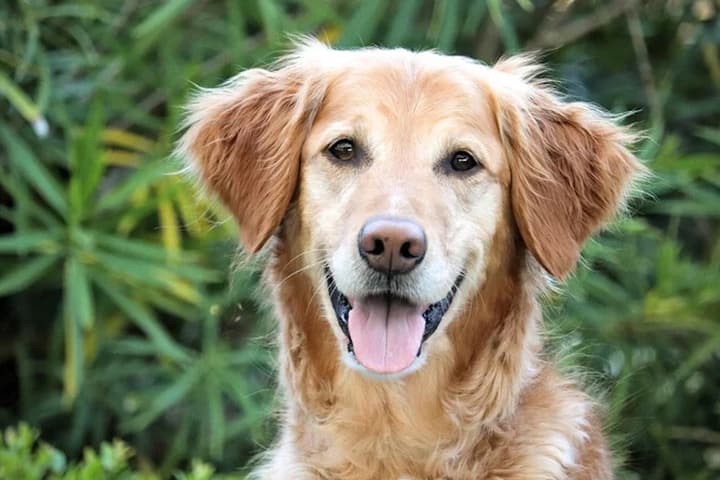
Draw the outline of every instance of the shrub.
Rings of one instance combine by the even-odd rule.
[[[59,463],[62,455],[41,443],[7,454],[37,435],[20,426],[13,435],[25,439],[3,443],[4,468],[22,468],[22,457],[46,477],[97,463],[109,456],[124,467],[126,447],[102,443],[120,436],[137,452],[130,463],[150,466],[161,479],[196,457],[212,460],[221,469],[236,469],[270,441],[272,429],[264,422],[272,408],[272,356],[261,296],[256,294],[258,264],[233,269],[235,227],[224,212],[200,200],[168,159],[183,104],[195,84],[212,87],[241,69],[264,63],[287,44],[285,33],[313,33],[341,47],[375,43],[420,48],[434,47],[491,62],[504,53],[540,48],[547,50],[545,59],[570,96],[597,102],[617,112],[636,111],[627,120],[648,132],[638,152],[656,174],[631,206],[633,218],[624,220],[585,249],[585,264],[561,295],[547,300],[554,345],[591,372],[590,377],[607,395],[626,478],[715,478],[720,468],[720,242],[718,232],[720,213],[720,71],[718,5],[710,0],[575,2],[554,1],[384,0],[303,0],[122,2],[33,0],[0,2],[0,364],[0,424],[13,425],[21,420],[42,428],[43,435],[72,459],[80,459],[88,444],[97,448],[92,457],[70,468]]]
[[[7,428],[0,437],[0,478],[24,480],[156,480],[160,478],[156,473],[137,471],[130,467],[129,462],[134,452],[122,441],[116,440],[111,443],[102,443],[97,452],[90,448],[84,450],[82,460],[76,463],[68,463],[64,454],[50,445],[37,441],[39,433],[22,423],[16,428]],[[177,480],[242,480],[239,476],[216,476],[212,467],[199,461],[193,461],[190,469],[186,472],[175,472],[172,477]]]

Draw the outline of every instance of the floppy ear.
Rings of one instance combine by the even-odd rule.
[[[549,87],[527,78],[536,74],[538,68],[524,60],[510,59],[495,66],[499,71],[519,69],[522,87],[506,96],[501,100],[499,125],[507,149],[511,172],[511,199],[514,216],[525,245],[544,268],[556,278],[564,278],[573,271],[584,241],[604,224],[620,207],[632,178],[643,172],[644,168],[627,148],[634,138],[630,131],[614,123],[610,116],[585,103],[561,101]]]
[[[201,91],[190,103],[186,123],[187,129],[178,146],[179,153],[191,160],[191,168],[197,172],[202,183],[217,195],[239,223],[241,239],[246,249],[254,253],[260,249],[282,221],[291,201],[298,180],[301,151],[305,137],[324,95],[324,87],[320,78],[314,78],[298,63],[289,63],[274,71],[255,69],[245,71],[219,88]]]

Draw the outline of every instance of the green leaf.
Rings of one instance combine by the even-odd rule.
[[[97,20],[104,23],[109,24],[114,20],[114,16],[110,11],[103,9],[99,6],[90,4],[85,5],[79,2],[73,3],[54,5],[43,5],[43,8],[37,12],[38,19],[44,19],[56,17],[69,17],[73,18]]]
[[[718,332],[697,345],[690,351],[688,356],[682,364],[677,369],[673,374],[673,381],[677,383],[683,380],[695,371],[702,365],[710,360],[720,352],[720,330]]]
[[[437,46],[441,51],[450,52],[455,44],[457,36],[459,32],[460,20],[460,8],[458,0],[438,0],[440,12],[439,27],[437,35]]]
[[[52,209],[47,208],[43,205],[38,203],[29,186],[17,171],[8,171],[4,169],[0,171],[0,185],[13,199],[15,204],[12,210],[7,210],[11,213],[4,215],[14,226],[16,231],[25,231],[35,227],[35,222],[39,222],[43,226],[53,229],[60,228],[62,224],[55,215]]]
[[[147,340],[138,338],[122,338],[112,342],[108,345],[108,349],[114,353],[121,355],[134,356],[153,356],[157,355],[157,350],[155,345],[151,342]]]
[[[232,0],[226,0],[227,8],[227,17],[224,22],[227,34],[227,40],[228,44],[237,46],[230,51],[233,56],[234,63],[238,65],[243,65],[246,63],[247,51],[243,48],[236,48],[244,43],[247,36],[247,19],[239,2]]]
[[[94,254],[97,260],[103,267],[127,281],[136,285],[156,287],[173,294],[177,297],[193,303],[200,300],[199,292],[183,278],[182,272],[176,270],[185,270],[189,267],[179,265],[172,268],[166,265],[140,260],[130,257],[125,257],[105,252],[98,252]]]
[[[225,434],[224,429],[224,421],[222,392],[220,383],[213,373],[208,373],[204,383],[207,408],[209,432],[209,451],[211,456],[215,458],[222,458],[222,447]]]
[[[47,272],[51,269],[59,258],[59,254],[49,254],[40,256],[20,262],[18,266],[7,270],[0,276],[0,296],[5,296],[19,291],[30,286],[34,282],[44,277]]]
[[[48,253],[56,252],[60,248],[61,230],[53,230],[35,231],[29,230],[0,236],[0,253],[21,255],[32,251]]]
[[[271,360],[272,353],[266,349],[250,344],[245,344],[242,349],[225,352],[220,355],[227,364],[234,367],[249,366],[265,363]]]
[[[399,5],[387,33],[385,43],[389,46],[401,46],[417,27],[416,18],[422,6],[422,2],[415,0],[402,0]]]
[[[282,12],[280,8],[274,0],[258,0],[257,3],[261,19],[264,32],[270,43],[274,43],[279,40]]]
[[[67,203],[64,191],[60,184],[45,167],[34,155],[21,139],[4,128],[0,127],[0,135],[8,149],[9,159],[11,164],[16,170],[20,172],[25,179],[36,188],[38,192],[58,213],[63,214],[67,211]]]
[[[126,179],[119,185],[106,193],[100,198],[96,204],[94,211],[95,214],[103,213],[109,210],[126,209],[132,195],[139,189],[152,184],[157,181],[170,172],[170,163],[165,159],[145,164],[136,170]]]
[[[466,14],[464,23],[462,27],[462,33],[465,35],[470,35],[475,33],[484,17],[487,10],[487,3],[483,1],[475,1],[470,4],[467,14]]]
[[[70,299],[66,298],[65,303],[64,319],[65,359],[63,367],[64,398],[65,402],[72,402],[75,398],[83,382],[84,372],[84,363],[83,340],[80,327],[73,317],[71,309]]]
[[[528,12],[530,12],[534,10],[534,6],[532,2],[532,0],[516,0],[518,5],[520,5],[522,9]]]
[[[143,409],[141,413],[126,422],[125,428],[132,431],[138,431],[142,430],[173,406],[183,400],[202,377],[202,369],[193,366],[178,376],[176,380],[169,386],[152,395],[152,399],[147,407]]]
[[[84,329],[88,329],[92,326],[94,319],[94,308],[92,295],[89,280],[84,266],[75,256],[71,256],[66,260],[65,269],[65,285],[66,293],[65,300],[67,303],[68,315]]]
[[[164,4],[149,15],[139,24],[133,29],[132,36],[136,38],[145,37],[158,34],[162,30],[167,27],[188,9],[194,2],[194,0],[167,0]]]
[[[503,4],[502,0],[487,0],[488,8],[492,19],[494,23],[499,30],[504,45],[508,53],[515,53],[519,51],[519,41],[512,25],[508,20],[503,10]]]
[[[48,133],[48,127],[47,122],[40,109],[25,93],[23,90],[13,83],[9,77],[0,70],[0,93],[7,98],[10,102],[27,121],[30,122],[37,135],[44,138]]]
[[[357,9],[347,24],[345,29],[339,41],[339,45],[344,47],[356,45],[366,45],[372,41],[372,37],[379,25],[386,7],[386,2],[383,0],[364,0]]]
[[[97,230],[88,230],[100,248],[136,259],[143,259],[155,262],[166,262],[172,258],[168,253],[165,248],[154,243],[147,241],[108,234]],[[200,252],[190,251],[182,251],[178,254],[183,261],[182,266],[188,266],[192,268],[191,263],[199,261],[201,258]]]
[[[74,134],[70,145],[69,160],[71,175],[69,182],[70,214],[71,220],[76,222],[84,216],[85,212],[92,204],[92,198],[104,172],[105,164],[102,160],[100,144],[102,127],[104,123],[102,103],[96,100],[91,106],[85,126],[78,132]]]
[[[675,216],[700,217],[709,217],[720,218],[720,203],[706,203],[701,201],[689,200],[665,200],[662,202],[654,205],[648,208],[649,212],[662,213]]]
[[[161,354],[178,362],[187,362],[190,358],[189,354],[178,344],[171,337],[153,314],[143,306],[122,293],[120,288],[101,275],[93,274],[93,279],[97,286],[117,305],[119,309],[125,313],[128,317],[155,345]]]
[[[720,154],[714,153],[696,153],[687,155],[667,156],[660,158],[652,164],[652,168],[659,174],[670,173],[676,175],[679,173],[686,173],[693,176],[701,176],[717,172],[720,166]]]
[[[710,142],[720,146],[720,129],[714,128],[704,127],[700,127],[695,135],[706,140]]]

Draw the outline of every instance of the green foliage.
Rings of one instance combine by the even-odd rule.
[[[65,456],[62,452],[43,442],[38,442],[38,433],[22,422],[17,428],[7,428],[0,437],[0,478],[20,480],[157,480],[159,476],[151,472],[136,471],[128,464],[134,453],[123,441],[115,440],[111,443],[102,442],[98,451],[88,448],[84,450],[82,459],[76,464],[68,464]],[[178,480],[241,480],[240,476],[215,475],[213,468],[203,462],[193,461],[188,472],[174,472],[172,477]]]
[[[287,33],[312,33],[342,48],[370,44],[438,49],[492,62],[502,54],[529,49],[546,49],[545,59],[569,96],[594,101],[616,112],[636,111],[627,119],[648,132],[637,149],[654,173],[630,207],[633,214],[586,247],[583,265],[562,293],[547,299],[554,346],[590,372],[589,380],[606,392],[617,449],[626,462],[621,477],[652,479],[711,479],[720,473],[720,168],[720,6],[710,0],[588,2],[497,0],[259,0],[212,2],[189,0],[146,2],[14,0],[0,3],[0,312],[0,424],[14,425],[22,420],[39,427],[65,454],[35,441],[37,435],[26,427],[7,431],[0,452],[0,476],[23,478],[90,478],[97,471],[110,478],[144,478],[127,467],[127,461],[164,479],[197,457],[212,461],[221,469],[236,470],[271,440],[265,421],[272,407],[272,354],[263,306],[255,292],[259,266],[253,263],[232,270],[235,231],[226,214],[201,200],[177,172],[180,166],[168,160],[183,104],[194,85],[213,86],[241,69],[267,63],[288,45]],[[197,463],[184,478],[210,478],[208,467]],[[122,443],[102,443],[120,436],[138,453],[131,459]]]

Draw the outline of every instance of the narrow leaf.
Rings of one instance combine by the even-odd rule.
[[[399,5],[387,33],[386,39],[385,43],[390,46],[398,46],[402,45],[404,41],[408,39],[412,33],[417,27],[416,18],[422,6],[422,2],[415,0],[402,0]]]
[[[91,107],[85,124],[82,129],[74,134],[70,147],[69,155],[71,176],[69,181],[70,215],[71,221],[76,222],[83,217],[92,204],[92,198],[102,177],[105,167],[100,147],[100,132],[104,123],[102,102],[94,101]]]
[[[165,263],[168,259],[168,253],[163,247],[155,243],[138,239],[128,238],[118,235],[113,235],[103,232],[95,230],[89,230],[98,246],[103,249],[138,259],[142,259]],[[199,260],[200,256],[197,252],[185,251],[181,253],[183,258],[186,262],[194,262]]]
[[[60,255],[45,255],[21,262],[17,267],[5,271],[0,277],[0,296],[10,295],[30,286],[34,282],[43,277],[57,261]]]
[[[442,2],[441,13],[440,28],[438,34],[437,45],[440,50],[447,52],[451,51],[456,40],[458,34],[460,22],[460,8],[458,0],[445,0]]]
[[[281,24],[282,12],[280,8],[274,0],[258,0],[258,7],[263,27],[264,32],[270,43],[275,43],[279,38]]]
[[[84,329],[88,329],[92,326],[94,318],[94,308],[92,295],[89,280],[84,266],[75,256],[71,256],[66,262],[65,269],[65,278],[66,300],[68,302],[68,315]]]
[[[162,160],[144,165],[131,174],[119,185],[102,196],[97,203],[95,209],[95,213],[100,213],[109,210],[122,209],[127,208],[128,202],[135,192],[144,187],[150,185],[168,173],[169,169],[167,160]]]
[[[168,195],[161,194],[162,196],[158,203],[158,213],[162,243],[170,256],[177,259],[181,246],[181,234],[177,216]]]
[[[63,393],[64,401],[68,403],[73,401],[76,397],[83,380],[84,362],[83,348],[81,330],[79,324],[75,320],[71,312],[72,305],[71,304],[72,300],[66,295],[64,303],[64,333],[65,359],[63,367]]]
[[[23,90],[13,83],[9,77],[0,70],[0,94],[6,97],[9,101],[18,111],[32,126],[36,134],[40,137],[45,137],[48,133],[48,126],[47,121],[36,104],[27,96]]]
[[[7,147],[10,161],[12,166],[32,185],[36,188],[39,194],[60,214],[64,214],[67,209],[67,204],[64,192],[60,184],[37,158],[18,136],[13,134],[4,128],[0,127],[0,135]]]
[[[192,4],[194,0],[169,0],[147,17],[138,25],[134,29],[132,33],[133,37],[138,38],[148,36],[157,33],[169,25],[187,10]]]
[[[488,8],[492,19],[499,31],[505,47],[508,53],[516,53],[519,49],[519,41],[511,23],[507,19],[503,10],[503,2],[500,0],[487,0]]]
[[[48,252],[56,252],[60,247],[59,243],[61,232],[56,230],[32,231],[28,231],[20,232],[0,236],[0,253],[11,254],[24,254],[31,251]]]
[[[348,22],[342,36],[339,41],[340,46],[364,45],[370,42],[382,18],[387,3],[383,0],[364,0],[356,10]]]
[[[152,400],[147,408],[143,409],[142,413],[127,422],[126,427],[130,430],[142,430],[173,406],[182,401],[201,378],[201,370],[198,368],[191,368],[182,374],[169,386],[153,396]]]
[[[148,153],[154,149],[154,142],[148,138],[125,130],[113,128],[106,128],[101,133],[101,137],[104,143],[110,145],[117,146],[143,153]]]
[[[93,279],[98,286],[133,323],[155,344],[161,354],[178,362],[183,362],[189,360],[190,356],[180,345],[175,342],[160,323],[150,311],[127,296],[115,285],[110,282],[100,275],[93,275]]]
[[[220,383],[216,377],[212,373],[206,376],[205,389],[208,418],[209,434],[209,451],[211,456],[215,458],[221,458],[222,454],[223,441],[225,436],[222,392]]]

